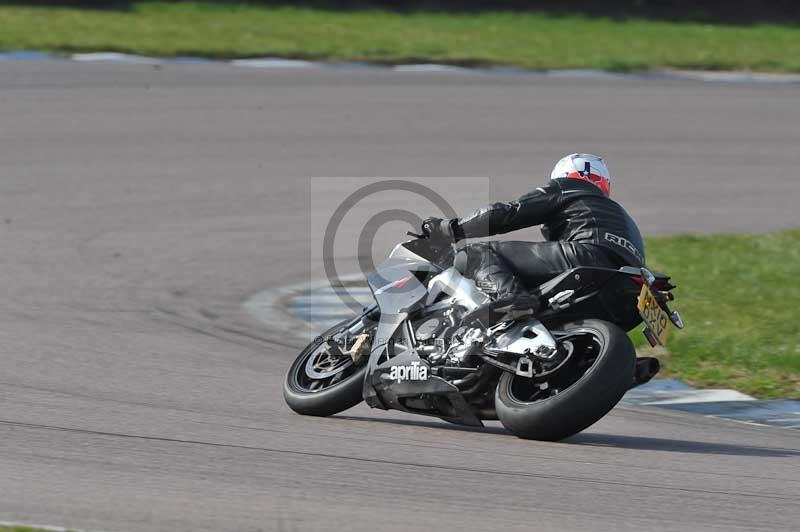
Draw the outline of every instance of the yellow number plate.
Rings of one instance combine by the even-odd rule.
[[[638,299],[638,303],[637,307],[642,318],[645,323],[652,331],[661,345],[665,345],[670,322],[668,314],[662,310],[655,298],[649,289],[647,285],[643,285]]]

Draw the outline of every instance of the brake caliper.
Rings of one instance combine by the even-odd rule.
[[[368,341],[371,334],[365,332],[357,336],[350,350],[350,356],[356,364],[360,358],[368,351],[369,347]]]

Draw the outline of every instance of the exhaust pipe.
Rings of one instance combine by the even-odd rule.
[[[651,357],[641,357],[636,359],[634,375],[634,381],[631,387],[635,387],[646,383],[652,379],[660,370],[660,364],[657,358]]]

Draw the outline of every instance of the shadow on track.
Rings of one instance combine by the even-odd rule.
[[[566,439],[563,443],[583,446],[606,447],[641,450],[664,451],[682,453],[774,457],[800,457],[800,450],[747,446],[731,444],[635,436],[619,435],[596,433],[582,433]]]
[[[636,436],[595,433],[580,433],[559,443],[569,445],[669,452],[699,454],[760,457],[800,457],[800,450],[747,446],[731,444]],[[511,436],[509,431],[500,427],[472,427],[450,424],[436,421],[414,420],[337,415],[333,417],[338,419],[404,426],[419,427],[452,431],[493,434]]]
[[[506,429],[498,427],[474,427],[451,424],[443,421],[408,420],[404,419],[384,418],[377,418],[354,416],[347,416],[337,415],[332,417],[339,419],[396,425],[413,426],[454,431],[496,434],[511,436],[511,433]]]

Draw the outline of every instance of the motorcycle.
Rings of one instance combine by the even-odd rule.
[[[506,315],[495,324],[473,316],[490,298],[452,265],[456,245],[435,242],[428,234],[407,233],[414,238],[398,245],[367,280],[375,301],[351,319],[341,322],[319,336],[297,356],[284,379],[284,398],[291,409],[302,415],[331,416],[364,401],[371,407],[437,417],[456,424],[483,426],[483,420],[499,420],[509,431],[522,438],[555,441],[579,433],[606,415],[630,388],[647,382],[660,370],[657,358],[638,357],[626,332],[644,322],[644,335],[652,346],[664,343],[669,326],[684,327],[679,314],[667,307],[673,296],[669,277],[643,268],[576,267],[538,286],[526,286],[543,303],[536,315]]]

